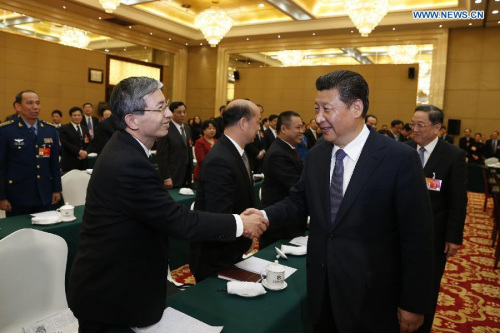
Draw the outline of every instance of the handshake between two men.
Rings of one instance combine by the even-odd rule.
[[[260,237],[267,229],[269,226],[269,222],[258,209],[250,208],[243,212],[240,216],[242,220],[243,224],[243,236],[251,239]]]

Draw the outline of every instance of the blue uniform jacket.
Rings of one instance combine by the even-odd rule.
[[[61,192],[61,175],[59,165],[59,159],[60,145],[58,131],[54,126],[44,121],[38,120],[38,133],[35,141],[20,116],[15,120],[0,124],[0,200],[8,199],[12,206],[34,206],[51,204],[52,193]]]

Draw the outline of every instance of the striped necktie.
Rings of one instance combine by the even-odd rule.
[[[343,198],[343,176],[344,170],[343,159],[345,158],[346,154],[342,149],[338,149],[335,155],[336,160],[334,168],[332,175],[330,189],[330,203],[331,225],[333,226]]]

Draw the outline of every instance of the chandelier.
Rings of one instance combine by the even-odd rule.
[[[88,37],[87,32],[73,27],[64,26],[61,33],[59,37],[61,44],[74,47],[81,48],[86,48],[90,41],[90,38]]]
[[[195,26],[202,31],[203,35],[210,45],[211,47],[215,47],[225,35],[231,28],[233,23],[232,19],[223,11],[216,8],[210,8],[200,13],[195,19]]]
[[[418,49],[417,45],[393,45],[388,48],[388,53],[391,58],[395,64],[410,64],[416,62],[415,58],[419,50]]]
[[[360,33],[362,37],[367,37],[370,32],[376,27],[387,13],[389,9],[389,0],[344,0],[344,7],[350,18]]]
[[[112,13],[120,4],[120,0],[99,0],[99,2],[104,9],[106,13]]]
[[[304,52],[300,50],[281,50],[283,51],[278,51],[277,54],[276,58],[281,62],[284,67],[296,66],[300,65],[304,57]]]

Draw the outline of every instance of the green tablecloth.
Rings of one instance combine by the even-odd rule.
[[[76,220],[72,222],[67,222],[44,226],[32,225],[30,216],[26,215],[0,219],[0,239],[18,230],[25,228],[32,228],[56,234],[66,240],[68,247],[68,253],[66,282],[68,282],[70,270],[78,247],[79,233],[82,221],[84,206],[77,206],[75,209]],[[170,266],[172,270],[188,263],[189,242],[187,241],[170,238],[169,243]],[[175,201],[189,208],[194,200],[196,196],[187,196],[179,194],[179,189],[173,189],[168,191]],[[256,196],[262,183],[258,181],[255,185]]]
[[[226,289],[227,281],[215,278],[209,278],[190,288],[167,299],[167,305],[187,314],[212,326],[224,326],[223,333],[238,333],[247,332],[251,333],[280,332],[305,332],[308,319],[306,301],[306,263],[305,256],[289,256],[289,260],[279,259],[280,263],[298,269],[286,281],[288,285],[286,289],[279,291],[269,291],[265,294],[254,298],[246,298],[217,291],[219,289]],[[258,252],[255,256],[271,261],[276,260],[276,253],[273,245]]]

